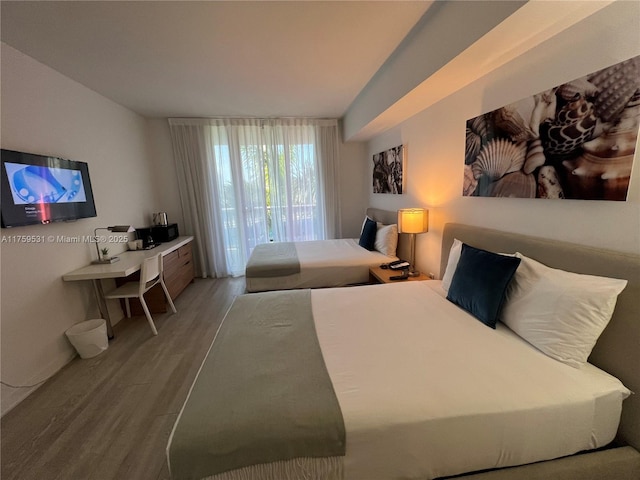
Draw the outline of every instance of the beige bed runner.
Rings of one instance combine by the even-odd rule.
[[[303,457],[329,457],[345,455],[345,430],[341,412],[318,342],[311,307],[311,295],[309,290],[270,292],[238,296],[230,309],[202,366],[175,427],[168,449],[172,479],[201,478],[246,466]]]
[[[249,260],[246,267],[246,277],[275,277],[295,274],[300,272],[300,265],[296,249],[294,242],[275,242],[277,243],[260,244],[255,247]]]

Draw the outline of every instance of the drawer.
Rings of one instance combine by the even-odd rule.
[[[190,243],[175,250],[163,257],[164,266],[165,274],[170,274],[172,269],[178,269],[186,263],[192,260],[192,249]]]
[[[163,257],[163,263],[165,272],[169,271],[180,263],[179,253],[178,249],[168,254]]]
[[[185,271],[191,272],[192,277],[193,275],[193,270],[194,270],[192,258],[188,258],[180,259],[180,261],[172,265],[171,268],[165,268],[164,275],[165,281],[170,281],[174,279],[179,278],[184,275]]]
[[[190,259],[184,263],[180,270],[180,276],[184,278],[190,283],[193,279],[195,275],[195,267],[192,259]]]
[[[184,271],[181,275],[175,277],[169,280],[165,280],[166,285],[172,298],[174,298],[180,294],[193,280],[193,272],[189,273],[188,271]]]
[[[189,243],[177,249],[180,258],[187,257],[191,257],[192,255],[192,247],[191,243]]]

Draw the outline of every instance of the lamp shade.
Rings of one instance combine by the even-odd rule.
[[[408,209],[402,209],[398,210],[398,228],[400,233],[414,233],[412,234],[424,233],[428,231],[428,210],[420,208],[410,208]]]

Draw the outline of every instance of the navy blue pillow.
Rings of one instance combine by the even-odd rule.
[[[520,262],[520,258],[497,254],[463,244],[460,258],[453,276],[447,297],[452,302],[465,310],[487,325],[494,329],[505,297],[507,287],[513,276]]]
[[[368,250],[372,252],[375,248],[375,242],[377,230],[377,223],[368,217],[367,217],[360,236],[359,245]]]

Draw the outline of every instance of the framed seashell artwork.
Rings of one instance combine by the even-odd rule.
[[[379,193],[402,194],[404,190],[404,170],[406,158],[404,145],[400,145],[373,155],[373,193]]]
[[[640,55],[468,120],[466,124],[465,159],[463,196],[601,200],[626,201],[640,122]]]

